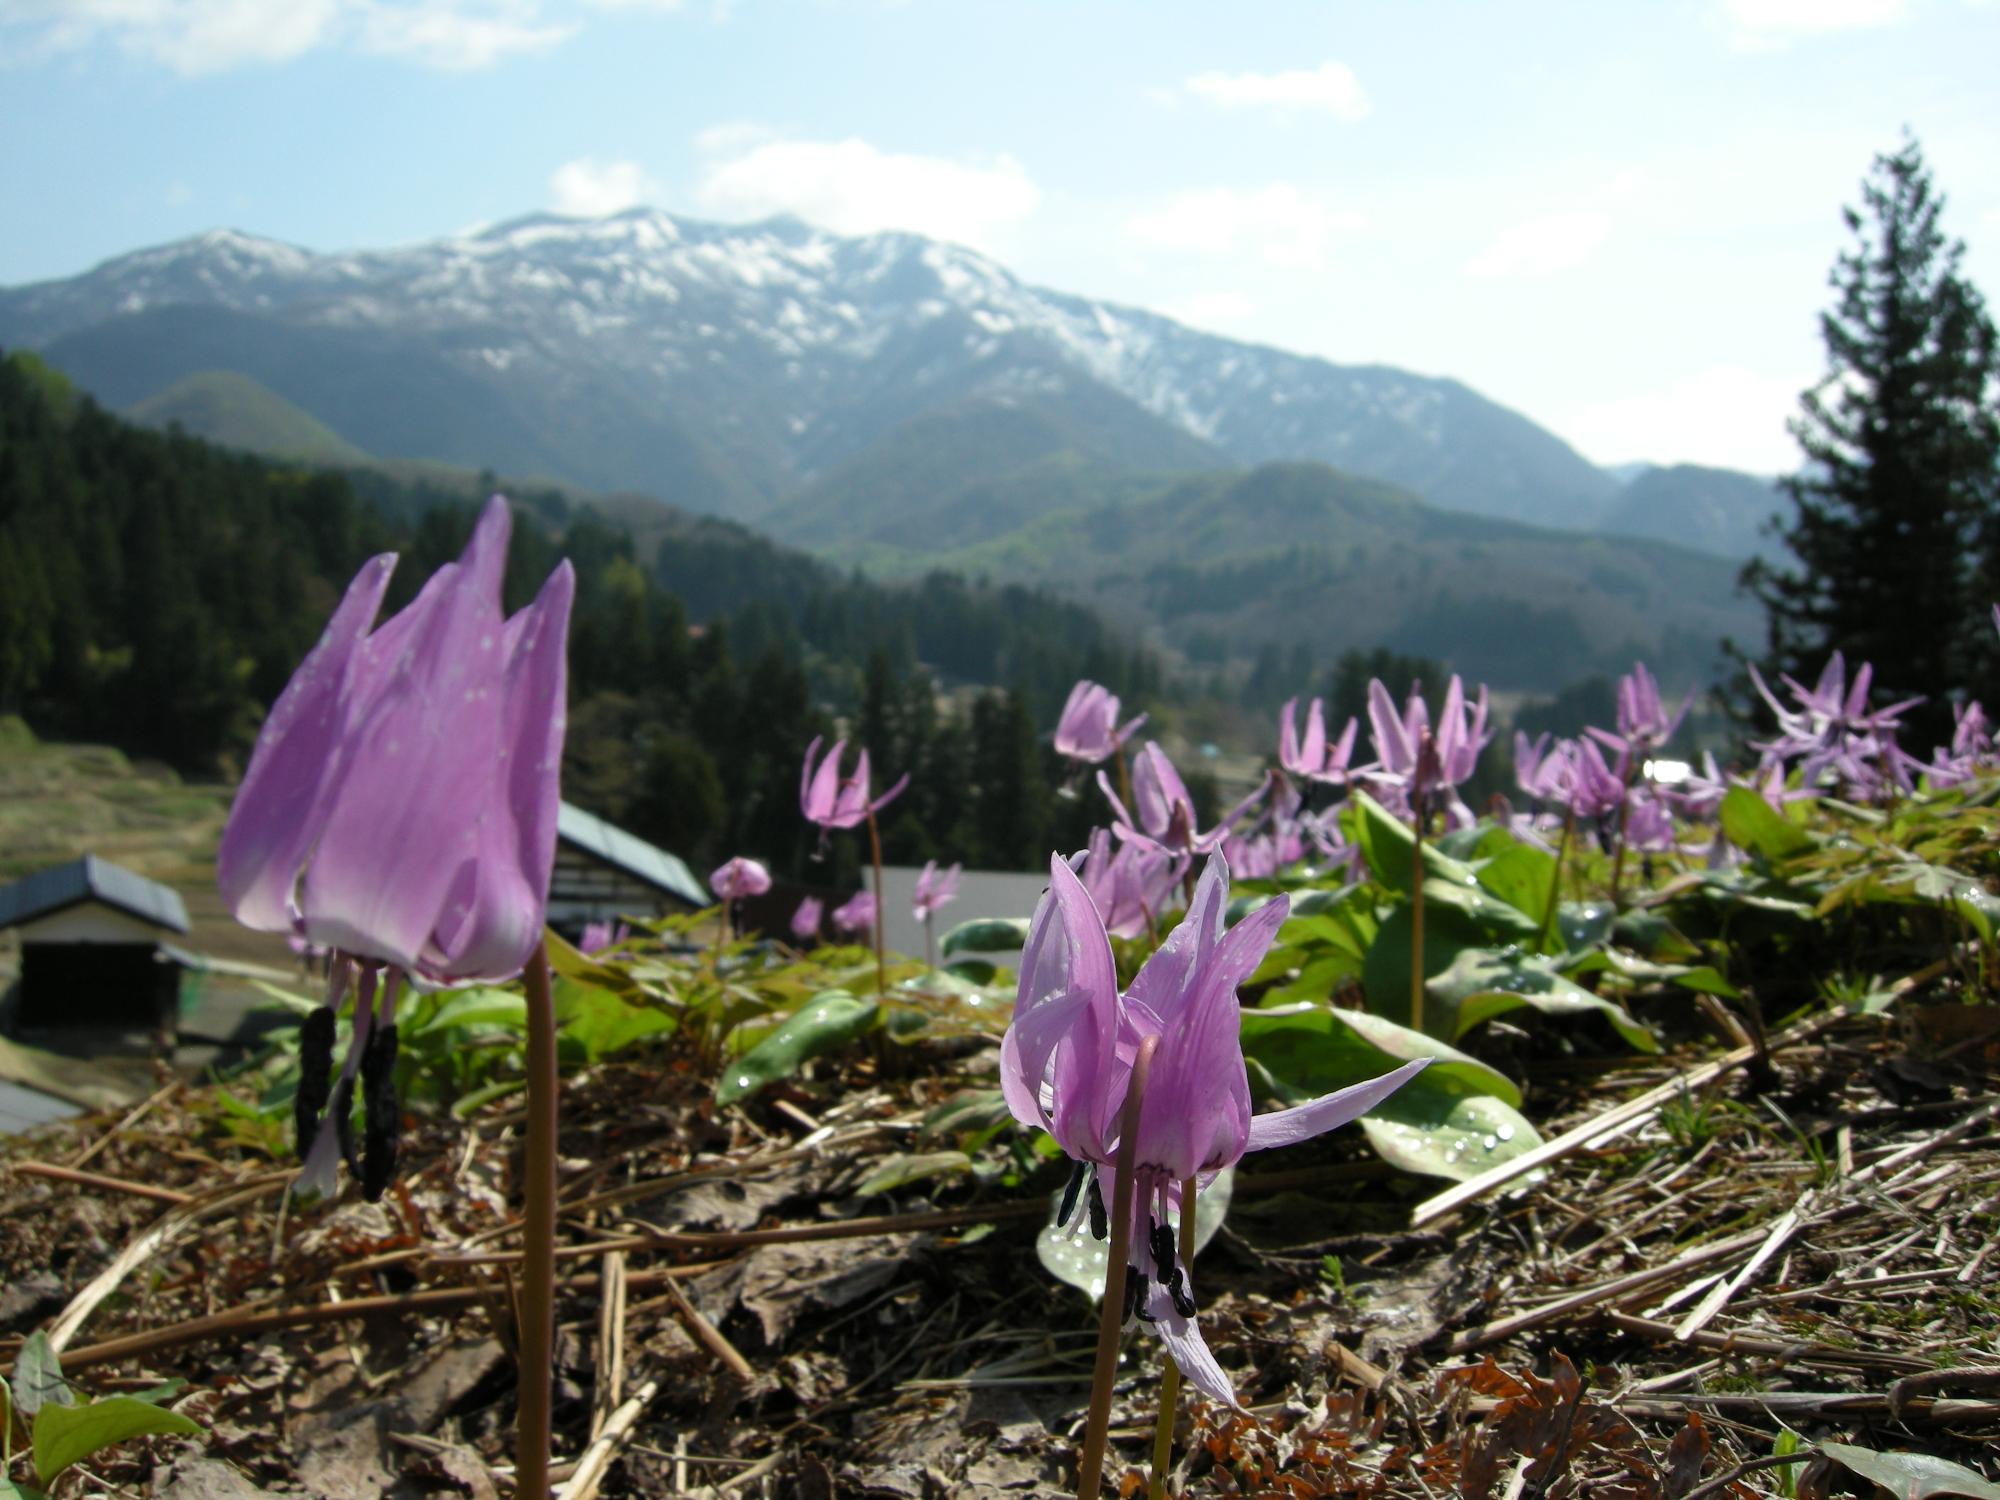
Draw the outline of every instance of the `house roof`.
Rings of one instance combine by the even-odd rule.
[[[0,889],[0,928],[20,925],[85,902],[97,901],[155,926],[185,935],[189,929],[189,918],[179,893],[92,854],[77,860],[39,871]]]
[[[693,906],[699,907],[711,905],[713,898],[682,860],[580,808],[563,801],[559,808],[558,837]]]

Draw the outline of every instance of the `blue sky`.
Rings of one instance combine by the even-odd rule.
[[[1861,176],[1908,124],[1924,144],[1974,281],[2000,299],[2000,4],[1992,0],[1647,0],[1643,3],[1116,3],[1076,0],[0,0],[0,285],[73,274],[124,251],[223,226],[325,250],[408,244],[542,209],[601,213],[640,203],[727,221],[788,211],[839,232],[904,227],[976,245],[1029,281],[1162,310],[1214,331],[1329,357],[1453,376],[1543,422],[1598,462],[1686,460],[1776,471],[1796,456],[1783,422],[1823,365],[1816,320]]]

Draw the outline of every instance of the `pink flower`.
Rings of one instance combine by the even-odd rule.
[[[807,896],[801,900],[790,921],[790,929],[795,938],[802,943],[815,940],[818,936],[823,913],[823,904],[817,897]]]
[[[962,864],[956,863],[941,871],[934,860],[926,862],[916,881],[913,896],[913,915],[920,921],[927,921],[937,909],[955,899],[962,872]]]
[[[845,740],[837,740],[821,763],[814,765],[822,739],[815,736],[806,753],[801,780],[801,808],[806,819],[828,829],[843,829],[858,826],[893,800],[907,785],[909,777],[907,773],[879,798],[869,801],[869,758],[866,749],[860,751],[853,774],[842,780],[838,768],[845,746]]]
[[[730,902],[763,894],[770,889],[771,879],[765,867],[755,859],[739,856],[729,860],[715,870],[710,877],[711,890],[721,901]]]
[[[1318,698],[1311,699],[1304,736],[1300,737],[1295,726],[1295,711],[1299,699],[1295,697],[1286,702],[1281,711],[1279,760],[1282,767],[1293,776],[1343,786],[1349,779],[1348,769],[1359,723],[1351,717],[1337,738],[1329,745],[1325,732],[1323,702]]]
[[[1046,1129],[1070,1157],[1099,1174],[1099,1201],[1117,1201],[1113,1177],[1123,1110],[1141,1041],[1157,1039],[1138,1121],[1132,1265],[1141,1275],[1141,1314],[1161,1335],[1186,1379],[1215,1399],[1234,1404],[1234,1391],[1205,1346],[1197,1326],[1189,1269],[1180,1262],[1165,1224],[1182,1178],[1209,1176],[1253,1151],[1301,1141],[1352,1121],[1428,1064],[1427,1058],[1290,1109],[1254,1116],[1241,1045],[1237,987],[1257,968],[1289,910],[1281,895],[1225,930],[1229,867],[1219,854],[1210,858],[1187,913],[1120,996],[1107,934],[1090,896],[1063,860],[1051,860],[1050,886],[1035,914],[1023,952],[1015,1011],[1002,1045],[1001,1083],[1009,1108],[1021,1125]]]
[[[832,913],[832,921],[837,929],[850,933],[865,933],[873,927],[876,915],[876,901],[873,892],[863,889]]]
[[[1079,679],[1070,692],[1054,735],[1054,747],[1060,755],[1087,764],[1100,763],[1109,758],[1146,720],[1146,714],[1137,715],[1121,727],[1116,725],[1121,701],[1098,683]]]

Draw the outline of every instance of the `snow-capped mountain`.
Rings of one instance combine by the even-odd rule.
[[[424,457],[658,495],[697,508],[748,517],[776,513],[842,465],[848,474],[879,443],[908,451],[911,425],[944,413],[1036,413],[1040,444],[1125,470],[1179,471],[1306,457],[1400,484],[1445,507],[1554,525],[1591,526],[1610,505],[1618,486],[1544,429],[1457,383],[1378,366],[1350,367],[1201,333],[1149,312],[1031,287],[979,253],[902,233],[840,238],[786,218],[736,227],[639,209],[596,220],[534,216],[459,237],[390,250],[325,255],[225,230],[121,257],[73,279],[0,290],[0,344],[33,346],[111,405],[130,406],[199,371],[239,371],[377,456]],[[995,461],[978,443],[940,465]]]

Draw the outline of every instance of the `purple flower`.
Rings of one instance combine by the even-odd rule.
[[[1097,764],[1106,760],[1145,722],[1147,714],[1137,715],[1121,727],[1116,725],[1121,701],[1100,684],[1087,680],[1079,680],[1072,689],[1062,711],[1054,737],[1054,748],[1064,757],[1087,764]]]
[[[823,914],[823,903],[817,898],[809,896],[802,898],[790,921],[790,929],[794,937],[802,943],[815,940],[818,935]]]
[[[804,817],[826,829],[844,829],[858,826],[891,802],[910,781],[907,773],[874,802],[869,800],[869,758],[866,749],[860,750],[853,774],[842,780],[838,768],[845,746],[844,739],[836,741],[822,762],[814,763],[822,740],[816,736],[807,750],[801,777],[801,806]]]
[[[1151,930],[1155,915],[1167,909],[1180,878],[1181,861],[1163,851],[1132,843],[1114,843],[1110,831],[1099,827],[1090,833],[1087,849],[1073,856],[1069,862],[1101,914],[1108,934],[1129,940]]]
[[[913,894],[913,914],[918,921],[927,922],[935,911],[956,898],[957,890],[962,873],[962,864],[956,863],[940,871],[934,859],[927,862],[917,877]]]
[[[731,902],[764,894],[771,888],[771,878],[765,867],[754,859],[738,856],[732,858],[712,872],[709,884],[714,895],[724,902]]]
[[[317,943],[438,981],[501,980],[517,975],[541,940],[555,845],[565,705],[565,644],[574,573],[561,562],[530,607],[505,620],[499,598],[511,517],[497,495],[483,510],[463,557],[439,569],[405,610],[369,632],[395,560],[388,554],[366,563],[265,722],[217,850],[217,885],[239,919],[252,928],[298,933]]]
[[[1377,758],[1375,764],[1352,773],[1379,802],[1400,816],[1428,815],[1442,805],[1449,828],[1469,827],[1476,820],[1455,789],[1469,779],[1490,736],[1486,728],[1488,699],[1483,685],[1474,704],[1467,705],[1459,676],[1450,679],[1434,732],[1420,690],[1414,686],[1400,715],[1383,683],[1371,679],[1369,691],[1369,714]]]
[[[1811,690],[1787,675],[1781,677],[1798,707],[1787,709],[1771,692],[1754,665],[1749,668],[1753,684],[1778,719],[1779,736],[1754,746],[1780,762],[1797,759],[1802,786],[1813,787],[1830,771],[1838,786],[1854,795],[1873,797],[1893,783],[1907,791],[1914,762],[1894,744],[1901,713],[1924,700],[1915,696],[1877,710],[1867,704],[1873,665],[1863,662],[1849,685],[1842,653],[1834,651]]]
[[[1581,821],[1603,818],[1617,811],[1625,800],[1626,787],[1622,779],[1606,764],[1594,741],[1557,739],[1551,747],[1546,734],[1531,743],[1518,730],[1515,739],[1516,783],[1532,797],[1572,814]]]
[[[542,940],[555,847],[566,688],[565,644],[574,580],[566,560],[552,572],[533,604],[508,620],[502,613],[500,589],[511,522],[506,502],[495,495],[482,510],[463,556],[435,572],[404,611],[374,627],[396,558],[378,555],[359,570],[322,635],[268,714],[223,832],[217,856],[217,887],[241,922],[334,949],[325,1004],[301,1026],[302,1084],[296,1113],[306,1189],[330,1192],[340,1154],[357,1167],[367,1196],[378,1198],[392,1176],[396,1153],[394,1005],[406,974],[441,983],[507,979],[519,973]],[[339,1081],[328,1096],[334,1016],[357,965],[355,1021]],[[366,1108],[365,1160],[357,1162],[347,1137],[357,1066]]]
[[[587,923],[580,934],[577,945],[580,952],[593,954],[603,951],[627,940],[630,936],[630,929],[624,924],[604,920]]]
[[[1128,811],[1101,770],[1097,779],[1115,814],[1114,830],[1123,841],[1176,854],[1206,854],[1219,847],[1231,826],[1264,795],[1267,786],[1261,783],[1206,833],[1198,830],[1191,796],[1168,757],[1158,744],[1150,741],[1137,755],[1131,773],[1133,804],[1139,816],[1135,819]]]
[[[850,933],[865,933],[872,928],[876,915],[876,902],[874,894],[864,888],[832,913],[832,921],[837,929]]]
[[[1314,697],[1309,705],[1304,736],[1300,739],[1295,727],[1295,714],[1298,698],[1286,701],[1281,711],[1279,760],[1282,767],[1294,776],[1337,786],[1346,784],[1349,778],[1349,764],[1359,722],[1351,717],[1338,737],[1330,745],[1325,734],[1323,700]]]
[[[1240,1009],[1235,990],[1259,964],[1289,910],[1285,896],[1270,901],[1224,931],[1229,871],[1219,855],[1208,862],[1188,912],[1120,996],[1104,924],[1084,887],[1061,859],[1051,860],[1051,886],[1038,907],[1022,957],[1016,1007],[1002,1046],[1001,1078],[1004,1095],[1017,1122],[1047,1130],[1073,1159],[1097,1171],[1099,1201],[1116,1201],[1115,1167],[1120,1120],[1141,1042],[1152,1037],[1156,1046],[1138,1118],[1131,1257],[1143,1288],[1139,1314],[1163,1337],[1185,1377],[1212,1398],[1234,1404],[1233,1388],[1208,1351],[1198,1329],[1189,1268],[1181,1264],[1165,1226],[1182,1178],[1205,1178],[1254,1151],[1307,1139],[1357,1118],[1427,1064],[1428,1058],[1291,1109],[1254,1116],[1239,1034]]]
[[[1657,683],[1643,663],[1635,663],[1632,672],[1620,678],[1616,694],[1616,734],[1593,726],[1586,733],[1621,755],[1620,774],[1623,780],[1625,762],[1639,768],[1670,740],[1691,707],[1693,695],[1686,697],[1679,709],[1669,716],[1663,705]]]

